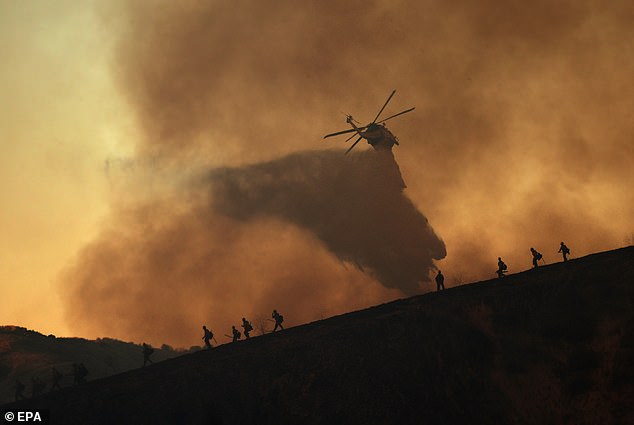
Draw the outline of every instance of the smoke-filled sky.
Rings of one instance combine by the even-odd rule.
[[[632,243],[634,132],[634,8],[632,1],[476,1],[311,1],[288,1],[126,2],[0,2],[0,124],[2,189],[0,265],[1,322],[28,326],[46,332],[185,345],[199,344],[203,322],[221,336],[244,315],[264,324],[273,307],[282,311],[291,325],[433,289],[425,279],[436,264],[446,274],[448,286],[493,277],[498,255],[503,257],[512,272],[529,268],[532,245],[551,263],[562,240],[579,256]],[[370,121],[393,89],[397,90],[384,116],[416,105],[416,110],[387,123],[401,141],[393,153],[407,188],[383,187],[373,181],[394,168],[358,177],[373,152],[365,143],[357,145],[358,154],[343,157],[344,137],[322,140],[324,134],[346,128],[344,112],[364,123]],[[386,253],[375,256],[372,242]]]

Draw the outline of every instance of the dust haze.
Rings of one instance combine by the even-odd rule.
[[[113,189],[112,215],[99,238],[83,250],[63,278],[70,325],[84,333],[186,345],[196,343],[202,323],[225,329],[244,315],[268,314],[276,307],[297,323],[432,288],[425,281],[435,259],[443,258],[445,242],[448,258],[436,263],[448,277],[448,284],[493,276],[497,256],[502,256],[513,272],[530,267],[529,246],[538,247],[548,261],[555,261],[559,242],[564,239],[575,255],[616,247],[631,230],[634,202],[631,190],[634,129],[634,29],[634,7],[629,1],[539,2],[348,1],[204,2],[110,4],[99,11],[119,42],[111,69],[137,118],[143,137],[137,143],[137,159],[159,158],[160,168],[180,171],[156,177],[132,180]],[[416,110],[388,123],[401,142],[394,154],[408,188],[384,192],[395,202],[370,207],[356,220],[344,214],[338,190],[371,198],[380,185],[336,178],[330,171],[355,169],[342,164],[372,154],[361,151],[351,158],[342,156],[343,140],[322,140],[321,135],[345,128],[342,111],[363,122],[371,120],[392,89],[398,89],[385,114],[416,106]],[[374,255],[368,240],[354,246],[353,234],[342,233],[336,225],[364,232],[377,214],[390,254]],[[329,185],[319,192],[313,183],[325,179]],[[391,217],[399,206],[407,221]],[[320,196],[333,196],[334,203],[318,202]]]

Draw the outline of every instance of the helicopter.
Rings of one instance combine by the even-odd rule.
[[[395,144],[399,145],[398,140],[394,134],[385,126],[385,122],[400,115],[407,113],[415,109],[415,107],[405,110],[380,120],[379,117],[396,92],[394,89],[372,122],[364,126],[358,126],[354,123],[361,124],[348,114],[346,116],[346,122],[354,128],[328,134],[323,137],[324,139],[342,134],[353,133],[345,142],[349,141],[354,137],[358,135],[356,140],[344,154],[348,154],[357,144],[362,138],[366,139],[371,146],[376,150],[390,150]]]

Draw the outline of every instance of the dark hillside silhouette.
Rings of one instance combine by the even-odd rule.
[[[634,246],[553,264],[491,280],[409,298],[177,358],[129,372],[13,404],[4,408],[50,408],[53,423],[66,424],[354,424],[634,424]]]
[[[46,387],[44,391],[48,392],[52,388],[58,389],[74,385],[75,376],[80,364],[84,364],[88,372],[84,379],[89,381],[143,366],[142,349],[140,345],[107,338],[98,339],[94,341],[78,338],[57,338],[53,335],[45,336],[35,331],[15,326],[0,326],[0,404],[12,401],[15,397],[16,379],[28,384],[24,395],[31,396],[31,380],[43,381]],[[152,360],[160,361],[183,354],[185,351],[177,351],[168,346],[164,346],[154,352]]]

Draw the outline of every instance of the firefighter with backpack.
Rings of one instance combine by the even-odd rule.
[[[275,332],[278,328],[278,327],[283,330],[284,329],[282,325],[283,320],[284,320],[283,316],[274,309],[272,313],[272,317],[275,323],[275,324],[274,328],[272,332]]]
[[[498,257],[498,268],[497,272],[496,272],[499,278],[505,277],[504,276],[508,269],[506,264],[502,261],[501,257]]]
[[[232,342],[237,342],[239,339],[240,341],[241,333],[234,327],[236,326],[232,326]]]
[[[213,338],[215,342],[215,339],[212,331],[208,329],[204,324],[202,328],[203,328],[204,334],[202,338],[204,341],[207,348],[207,349],[211,349],[212,347],[210,342]]]
[[[532,254],[533,258],[532,260],[533,268],[537,268],[538,266],[538,261],[543,259],[542,254],[537,251],[532,247],[531,246],[530,250]]]
[[[243,332],[245,336],[246,340],[250,338],[249,332],[253,330],[253,328],[250,322],[243,317],[242,320],[242,324]]]
[[[564,263],[565,261],[566,263],[568,259],[567,257],[570,253],[570,249],[565,245],[563,241],[560,244],[560,248],[558,252],[561,253],[562,253]]]

